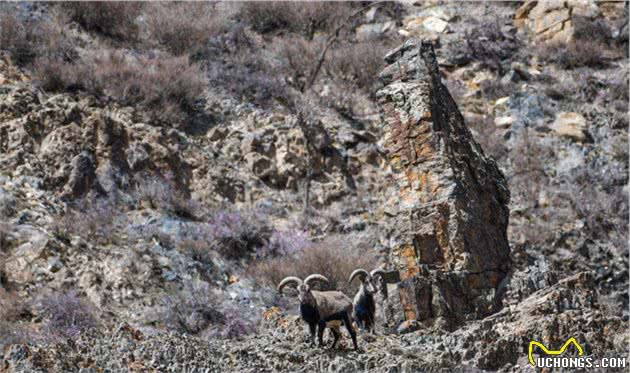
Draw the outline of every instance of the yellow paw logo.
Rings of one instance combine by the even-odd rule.
[[[583,349],[579,343],[578,343],[574,337],[571,337],[563,344],[559,350],[550,350],[544,345],[540,342],[536,341],[530,341],[528,349],[528,357],[530,364],[534,367],[536,367],[535,361],[533,357],[533,347],[538,346],[545,354],[550,355],[560,355],[565,352],[569,345],[573,344],[577,349],[579,357],[583,355]]]

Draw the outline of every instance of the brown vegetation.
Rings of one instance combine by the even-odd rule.
[[[69,2],[61,3],[60,6],[68,15],[71,20],[76,22],[88,31],[92,31],[105,36],[115,38],[121,40],[132,40],[136,39],[139,30],[136,20],[141,13],[143,4],[138,2],[129,2],[125,1],[115,2],[106,1],[84,2]]]
[[[342,237],[331,237],[323,241],[319,242],[292,255],[263,260],[250,268],[250,273],[262,284],[275,288],[283,278],[289,276],[295,276],[302,278],[314,273],[322,274],[330,280],[329,288],[341,290],[349,294],[350,286],[347,282],[350,274],[357,268],[374,268],[377,262],[376,257],[369,248],[361,247],[353,247],[349,245],[347,240]]]

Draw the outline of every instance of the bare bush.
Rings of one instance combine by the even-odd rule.
[[[7,250],[8,250],[9,246],[9,241],[10,235],[14,228],[12,224],[4,222],[0,222],[0,255]]]
[[[46,338],[52,340],[71,338],[75,338],[86,331],[97,327],[98,323],[93,306],[73,292],[65,293],[52,293],[42,296],[38,301],[39,314],[44,318],[42,329]]]
[[[8,52],[16,63],[23,64],[32,60],[36,54],[36,49],[35,45],[38,37],[35,28],[20,21],[15,11],[8,10],[0,15],[0,48]]]
[[[24,321],[28,321],[32,318],[32,313],[30,309],[30,305],[15,293],[9,292],[0,287],[0,351],[6,345],[11,344],[32,342],[35,336],[33,332],[28,328],[24,326]]]
[[[9,321],[14,322],[22,319],[25,317],[29,317],[31,313],[28,305],[23,298],[19,297],[17,294],[9,292],[0,287],[0,320]]]
[[[183,236],[198,239],[202,239],[209,243],[211,249],[222,254],[227,258],[232,259],[248,259],[251,255],[258,256],[262,255],[261,251],[272,231],[271,224],[265,216],[254,211],[216,211],[210,215],[207,223],[199,224],[190,224],[183,228]]]
[[[177,249],[190,257],[194,260],[201,263],[209,264],[213,263],[214,255],[216,255],[213,250],[212,243],[207,241],[204,239],[196,239],[184,239],[177,243]]]
[[[496,160],[503,160],[507,155],[508,150],[506,146],[501,132],[493,122],[492,118],[484,116],[483,120],[474,121],[470,121],[467,123],[471,129],[475,130],[479,134],[475,139],[481,146],[484,151],[485,152]]]
[[[372,42],[367,42],[348,44],[341,44],[328,55],[325,68],[328,74],[341,79],[355,83],[358,87],[365,90],[370,93],[374,93],[374,83],[378,81],[378,75],[384,66],[383,56],[396,44],[392,41],[389,42],[383,41],[378,43]]]
[[[571,41],[568,43],[549,43],[538,46],[538,55],[543,61],[548,62],[555,63],[566,69],[571,69],[579,67],[604,67],[606,64],[605,51],[607,46],[598,41],[582,40],[580,41]]]
[[[256,313],[249,312],[236,304],[232,303],[227,303],[222,306],[221,312],[224,314],[224,322],[222,327],[213,334],[216,337],[224,339],[232,339],[241,337],[254,332],[258,321],[259,321],[259,317]]]
[[[296,276],[303,278],[314,273],[322,274],[330,280],[329,288],[341,290],[349,294],[350,288],[346,281],[355,268],[372,268],[376,266],[377,258],[370,248],[358,246],[352,246],[348,239],[341,236],[335,236],[327,239],[291,255],[264,260],[256,264],[249,269],[249,273],[259,282],[268,286],[275,287],[285,276]]]
[[[145,20],[147,27],[149,42],[156,42],[174,55],[193,55],[205,48],[209,40],[224,30],[224,21],[221,16],[216,14],[215,4],[206,2],[200,3],[175,2],[169,3],[163,3],[149,3],[145,8]]]
[[[307,80],[310,76],[311,70],[315,61],[324,45],[316,41],[310,41],[298,36],[288,36],[286,37],[277,39],[278,47],[278,55],[282,58],[284,65],[283,71],[289,74],[288,82],[294,87],[298,89],[306,84]]]
[[[580,16],[572,16],[573,37],[578,40],[587,41],[585,40],[598,41],[605,44],[610,43],[613,39],[612,33],[606,22],[603,18],[592,18]]]
[[[203,282],[187,283],[181,291],[174,291],[167,295],[163,300],[166,312],[165,321],[167,326],[178,331],[192,334],[196,334],[207,328],[212,323],[219,323],[223,321],[223,315],[217,310],[218,303],[208,283]]]
[[[61,3],[60,5],[67,13],[71,20],[75,21],[88,31],[95,32],[105,36],[125,41],[131,41],[136,40],[138,33],[138,26],[135,19],[140,15],[143,7],[143,3],[122,1],[120,2],[98,1],[93,2],[71,2]]]
[[[510,189],[517,196],[522,198],[521,202],[526,206],[530,208],[534,208],[538,206],[540,191],[548,186],[549,182],[549,177],[545,171],[544,165],[539,162],[540,159],[553,159],[547,148],[543,147],[537,139],[530,134],[528,129],[526,128],[521,135],[517,143],[512,151],[512,160],[514,169],[512,178],[510,181]]]
[[[179,332],[206,337],[210,339],[219,338],[237,338],[250,333],[254,331],[256,324],[256,316],[250,314],[232,302],[222,300],[220,294],[210,287],[208,283],[199,281],[199,282],[188,283],[180,290],[173,290],[162,300],[166,311],[164,322],[168,328]]]
[[[291,228],[293,229],[279,230],[274,230],[262,250],[262,254],[266,256],[277,255],[283,256],[295,254],[302,251],[312,245],[311,241],[309,240],[307,231],[297,228]]]
[[[53,229],[58,236],[63,238],[72,235],[76,235],[93,242],[100,244],[116,243],[118,239],[117,233],[126,226],[126,216],[121,206],[115,198],[96,198],[92,196],[87,196],[70,204],[69,204],[65,215],[58,217],[55,221]]]
[[[573,20],[573,38],[568,43],[556,42],[541,44],[537,46],[538,52],[538,56],[544,61],[558,64],[566,69],[571,69],[581,67],[605,67],[610,59],[618,58],[622,56],[622,52],[610,43],[613,39],[611,31],[604,20],[576,16]]]
[[[262,3],[250,2],[243,5],[241,15],[247,24],[251,26],[253,30],[262,33],[285,31],[300,33],[310,38],[318,31],[331,31],[341,20],[346,18],[350,14],[351,4],[328,2],[303,2],[299,3],[285,2],[268,2]]]
[[[7,51],[16,64],[25,66],[31,64],[37,57],[50,56],[67,61],[71,61],[77,57],[73,43],[64,31],[64,17],[53,10],[48,18],[33,18],[20,14],[17,8],[4,5],[0,17],[0,49]]]
[[[80,62],[70,63],[62,59],[50,57],[39,59],[35,65],[35,73],[43,88],[53,91],[60,91],[76,89],[82,89],[96,96],[106,95],[125,105],[138,105],[146,109],[153,121],[159,123],[181,123],[187,118],[188,112],[192,111],[196,101],[203,95],[206,85],[203,75],[198,65],[190,63],[188,57],[161,56],[153,58],[132,55],[122,50],[109,49],[103,51],[93,52]]]
[[[134,191],[134,197],[138,203],[145,204],[150,208],[155,209],[181,217],[196,220],[198,215],[204,210],[197,203],[189,198],[180,190],[179,190],[168,180],[157,177],[147,177],[138,183]]]
[[[507,62],[516,55],[521,43],[514,35],[504,32],[501,28],[499,20],[492,21],[480,21],[473,27],[465,32],[464,37],[464,43],[456,43],[448,52],[452,55],[451,60],[458,65],[464,65],[471,62],[479,62],[482,67],[503,74],[504,68],[502,63]]]
[[[264,51],[258,42],[248,37],[242,33],[242,28],[236,25],[228,33],[212,40],[208,50],[208,58],[206,58],[206,70],[210,86],[220,89],[239,98],[245,99],[262,106],[269,105],[276,99],[287,96],[287,87],[282,78],[282,74],[277,65]]]

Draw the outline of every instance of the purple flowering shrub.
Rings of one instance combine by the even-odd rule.
[[[61,339],[76,338],[81,334],[86,331],[97,327],[98,323],[93,306],[85,300],[80,298],[76,293],[71,291],[66,293],[52,293],[42,296],[39,301],[39,313],[44,319],[41,331],[45,339],[56,340]]]
[[[236,338],[254,332],[257,324],[257,317],[254,312],[246,312],[232,301],[223,301],[219,292],[215,291],[207,282],[196,282],[186,284],[182,289],[173,291],[163,298],[165,313],[164,322],[167,328],[181,333],[224,339]]]
[[[292,228],[285,230],[274,230],[262,249],[262,254],[266,256],[271,255],[283,256],[286,255],[293,255],[309,247],[312,243],[308,238],[308,232],[305,230],[297,228]]]

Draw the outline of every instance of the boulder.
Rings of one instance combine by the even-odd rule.
[[[586,120],[581,114],[573,112],[561,112],[556,115],[555,120],[551,127],[557,135],[571,139],[578,142],[582,142],[586,141],[588,137],[588,133],[586,130]]]
[[[385,111],[386,121],[383,144],[392,174],[389,199],[384,207],[389,223],[387,232],[390,248],[390,263],[402,274],[399,292],[405,319],[439,323],[449,328],[467,319],[482,318],[500,309],[499,286],[510,269],[510,249],[507,237],[510,193],[505,178],[493,159],[487,156],[473,138],[446,87],[442,84],[433,45],[426,41],[411,40],[387,55],[386,60],[389,64],[380,75],[386,84],[377,94]]]
[[[583,17],[592,19],[600,15],[600,11],[598,5],[595,1],[589,0],[555,1],[527,1],[515,12],[514,19],[514,25],[518,27],[524,28],[532,31],[538,40],[565,43],[572,40],[574,31],[573,22],[576,17]]]

